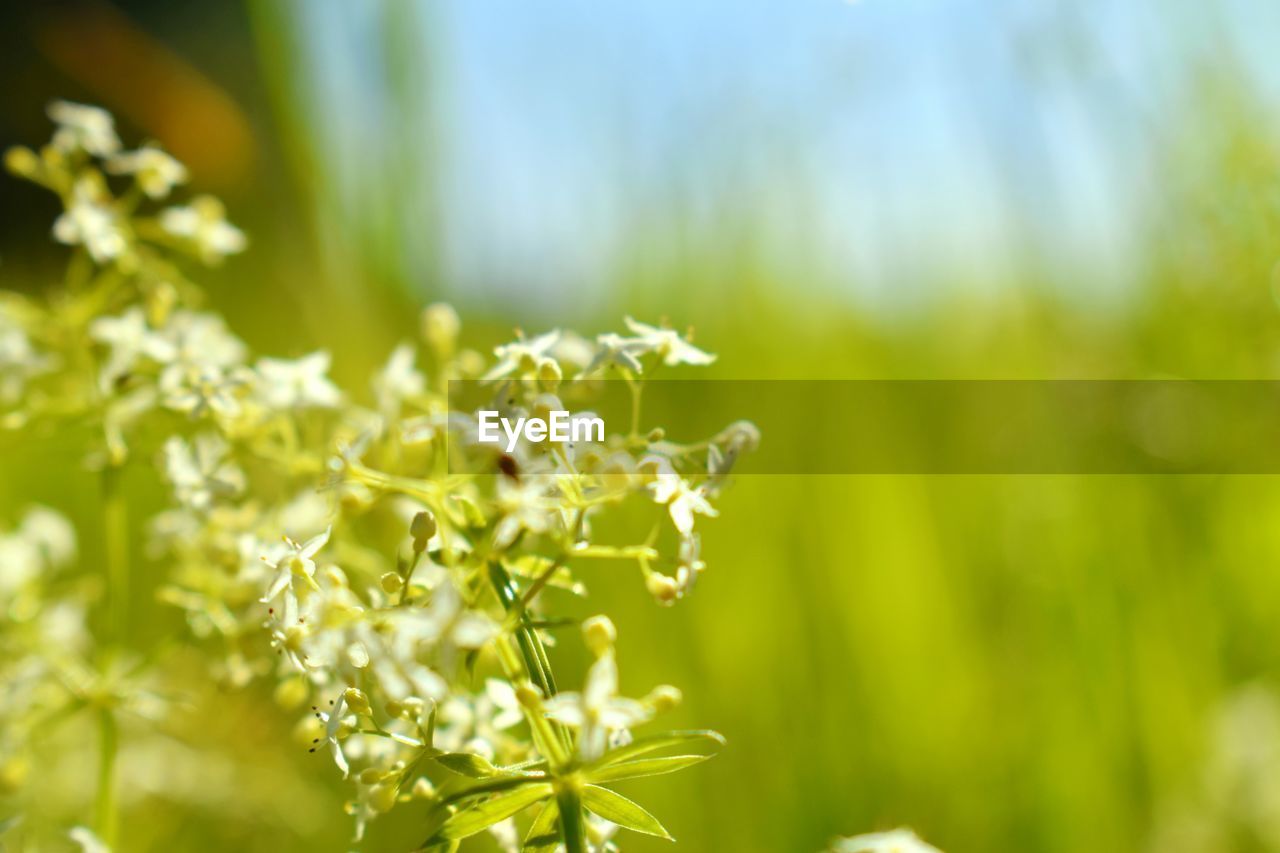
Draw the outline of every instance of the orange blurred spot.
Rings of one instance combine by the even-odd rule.
[[[109,3],[92,0],[77,5],[42,24],[35,36],[38,47],[53,65],[100,98],[100,103],[139,126],[191,169],[203,184],[216,189],[245,184],[250,177],[255,159],[255,144],[248,120],[232,98],[190,64],[140,28]]]

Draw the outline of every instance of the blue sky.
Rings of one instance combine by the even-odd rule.
[[[312,95],[339,183],[354,198],[383,161],[369,152],[405,121],[406,106],[433,111],[440,134],[422,141],[438,166],[450,280],[505,298],[574,303],[600,296],[621,248],[640,234],[657,245],[688,238],[710,240],[749,212],[760,249],[785,267],[802,259],[811,276],[875,304],[926,295],[944,279],[977,288],[1000,286],[1027,245],[1051,256],[1081,289],[1105,296],[1123,287],[1131,246],[1160,198],[1151,150],[1194,72],[1225,54],[1242,57],[1274,95],[1275,74],[1265,59],[1280,30],[1280,4],[1240,0],[1211,4],[1157,0],[1098,0],[1081,4],[1048,0],[734,0],[548,0],[453,0],[427,5],[416,38],[431,66],[433,86],[409,93],[420,105],[377,98],[381,44],[375,5],[327,0],[297,5],[312,38]]]

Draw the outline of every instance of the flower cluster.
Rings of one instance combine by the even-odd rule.
[[[698,526],[717,514],[714,502],[736,458],[760,440],[754,426],[742,421],[703,441],[679,445],[640,424],[640,395],[652,370],[714,361],[677,330],[626,319],[627,333],[588,339],[557,330],[498,346],[492,360],[463,345],[460,318],[442,303],[424,309],[418,341],[397,344],[365,389],[340,389],[329,377],[331,356],[323,349],[298,358],[256,357],[216,314],[202,308],[203,293],[184,274],[182,259],[214,265],[247,245],[213,197],[170,201],[188,173],[155,143],[124,151],[109,113],[60,102],[49,109],[58,129],[47,147],[7,152],[9,170],[58,194],[64,206],[51,235],[73,249],[66,284],[48,301],[5,293],[0,300],[0,424],[12,431],[64,423],[91,424],[96,437],[85,462],[102,476],[107,544],[104,642],[127,643],[126,593],[131,550],[165,569],[158,600],[181,610],[215,677],[233,688],[270,678],[278,705],[298,713],[297,737],[348,781],[357,839],[369,821],[408,801],[421,804],[424,848],[452,849],[461,839],[487,831],[507,850],[612,850],[617,827],[668,838],[658,819],[608,786],[617,781],[678,771],[710,757],[723,741],[712,731],[683,731],[635,737],[632,732],[680,703],[680,690],[661,684],[636,699],[621,694],[614,623],[602,615],[577,623],[552,607],[586,591],[582,565],[604,560],[634,566],[636,583],[666,606],[689,594],[703,569]],[[635,402],[630,428],[595,443],[528,445],[486,457],[474,440],[475,412],[450,405],[448,382],[471,379],[506,411],[528,413],[562,408],[574,385],[603,377],[626,383]],[[61,516],[35,508],[0,543],[6,564],[0,597],[22,596],[24,582],[74,560],[74,535]],[[145,548],[128,541],[120,474],[155,463],[168,488],[168,506],[147,521]],[[595,521],[624,504],[645,508],[654,523],[639,541],[607,542],[592,534]],[[106,720],[148,698],[141,665],[107,681],[119,697],[94,704]],[[549,651],[580,638],[591,661],[581,690],[563,689]],[[3,643],[57,628],[62,612],[57,601],[31,601],[28,624],[0,628]],[[484,464],[460,474],[450,454],[480,454]],[[0,781],[16,777],[4,758],[18,748],[0,739]],[[95,829],[108,847],[117,834],[108,814]],[[27,713],[9,701],[0,724],[8,738],[10,715]],[[33,655],[54,645],[34,640]]]

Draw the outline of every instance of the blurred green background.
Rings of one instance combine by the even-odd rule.
[[[625,313],[697,327],[697,343],[721,355],[710,376],[728,378],[1274,378],[1280,365],[1279,256],[1280,75],[1273,60],[1280,8],[1263,2],[889,0],[773,2],[310,2],[190,3],[102,1],[15,5],[0,24],[0,143],[40,142],[49,134],[42,106],[59,96],[115,110],[128,138],[154,137],[191,165],[196,186],[221,193],[253,249],[207,277],[213,304],[256,349],[283,356],[328,346],[339,381],[360,386],[397,340],[412,336],[421,303],[453,301],[477,346],[500,342],[513,326],[609,331]],[[1280,851],[1280,493],[1272,477],[751,477],[749,461],[716,520],[703,525],[709,573],[693,598],[668,611],[652,606],[638,580],[595,577],[590,608],[615,615],[626,690],[668,681],[686,688],[678,723],[717,727],[731,742],[721,757],[694,772],[632,787],[689,850],[816,850],[836,834],[908,824],[946,851]],[[258,692],[216,696],[193,675],[194,721],[174,733],[187,749],[209,753],[208,777],[150,780],[132,798],[125,835],[148,849],[347,850],[338,779],[287,740],[291,721]],[[34,292],[57,277],[61,254],[47,238],[55,201],[9,180],[0,194],[0,285]],[[7,514],[32,499],[80,508],[93,554],[93,486],[73,466],[5,449],[0,506]],[[408,808],[372,831],[367,849],[399,850],[417,839]],[[625,849],[660,849],[660,842],[626,838]],[[158,500],[139,482],[136,501]]]

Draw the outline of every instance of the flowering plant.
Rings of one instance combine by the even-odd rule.
[[[24,750],[39,723],[83,711],[99,717],[101,759],[95,826],[72,831],[86,849],[119,845],[116,756],[122,714],[158,720],[175,710],[147,659],[129,656],[131,567],[143,554],[165,568],[157,599],[182,611],[214,677],[233,687],[271,678],[279,705],[301,712],[304,737],[350,784],[356,839],[369,821],[406,802],[420,804],[423,849],[455,849],[463,839],[487,831],[508,850],[610,850],[617,827],[670,839],[655,816],[611,788],[614,782],[684,770],[712,756],[724,740],[707,730],[631,734],[680,702],[680,690],[662,684],[638,699],[620,695],[614,624],[603,614],[579,623],[591,662],[581,690],[565,690],[553,670],[551,649],[576,623],[553,611],[544,592],[584,593],[580,564],[604,559],[634,566],[645,588],[664,606],[689,594],[703,569],[696,518],[716,516],[713,503],[736,457],[758,443],[755,427],[740,421],[705,441],[680,446],[641,428],[639,403],[645,380],[657,366],[706,365],[715,359],[673,329],[626,320],[627,332],[587,340],[558,330],[499,346],[492,362],[460,344],[459,317],[445,304],[423,312],[420,342],[396,345],[363,399],[329,380],[330,355],[322,350],[294,359],[252,356],[187,277],[185,261],[212,265],[247,248],[247,239],[210,195],[174,204],[169,195],[188,178],[185,168],[154,143],[124,152],[110,114],[92,107],[56,102],[49,111],[58,128],[50,145],[6,152],[8,170],[57,194],[64,206],[52,236],[72,248],[65,283],[45,300],[0,291],[0,424],[13,431],[88,424],[92,438],[86,461],[103,481],[105,596],[98,597],[63,571],[76,561],[76,535],[65,516],[34,507],[1,540],[0,604],[15,617],[0,626],[5,702],[0,707],[0,779],[14,791],[22,786]],[[531,413],[562,407],[557,393],[570,380],[603,376],[618,378],[634,391],[630,429],[594,442],[515,446],[475,472],[458,473],[450,463],[451,447],[473,451],[469,412],[451,411],[447,383],[458,378],[483,382],[504,410]],[[122,471],[155,459],[168,485],[168,506],[147,520],[145,548],[131,541]],[[611,543],[593,536],[593,521],[627,501],[653,506],[653,532],[639,541]],[[91,639],[86,611],[103,613]]]

